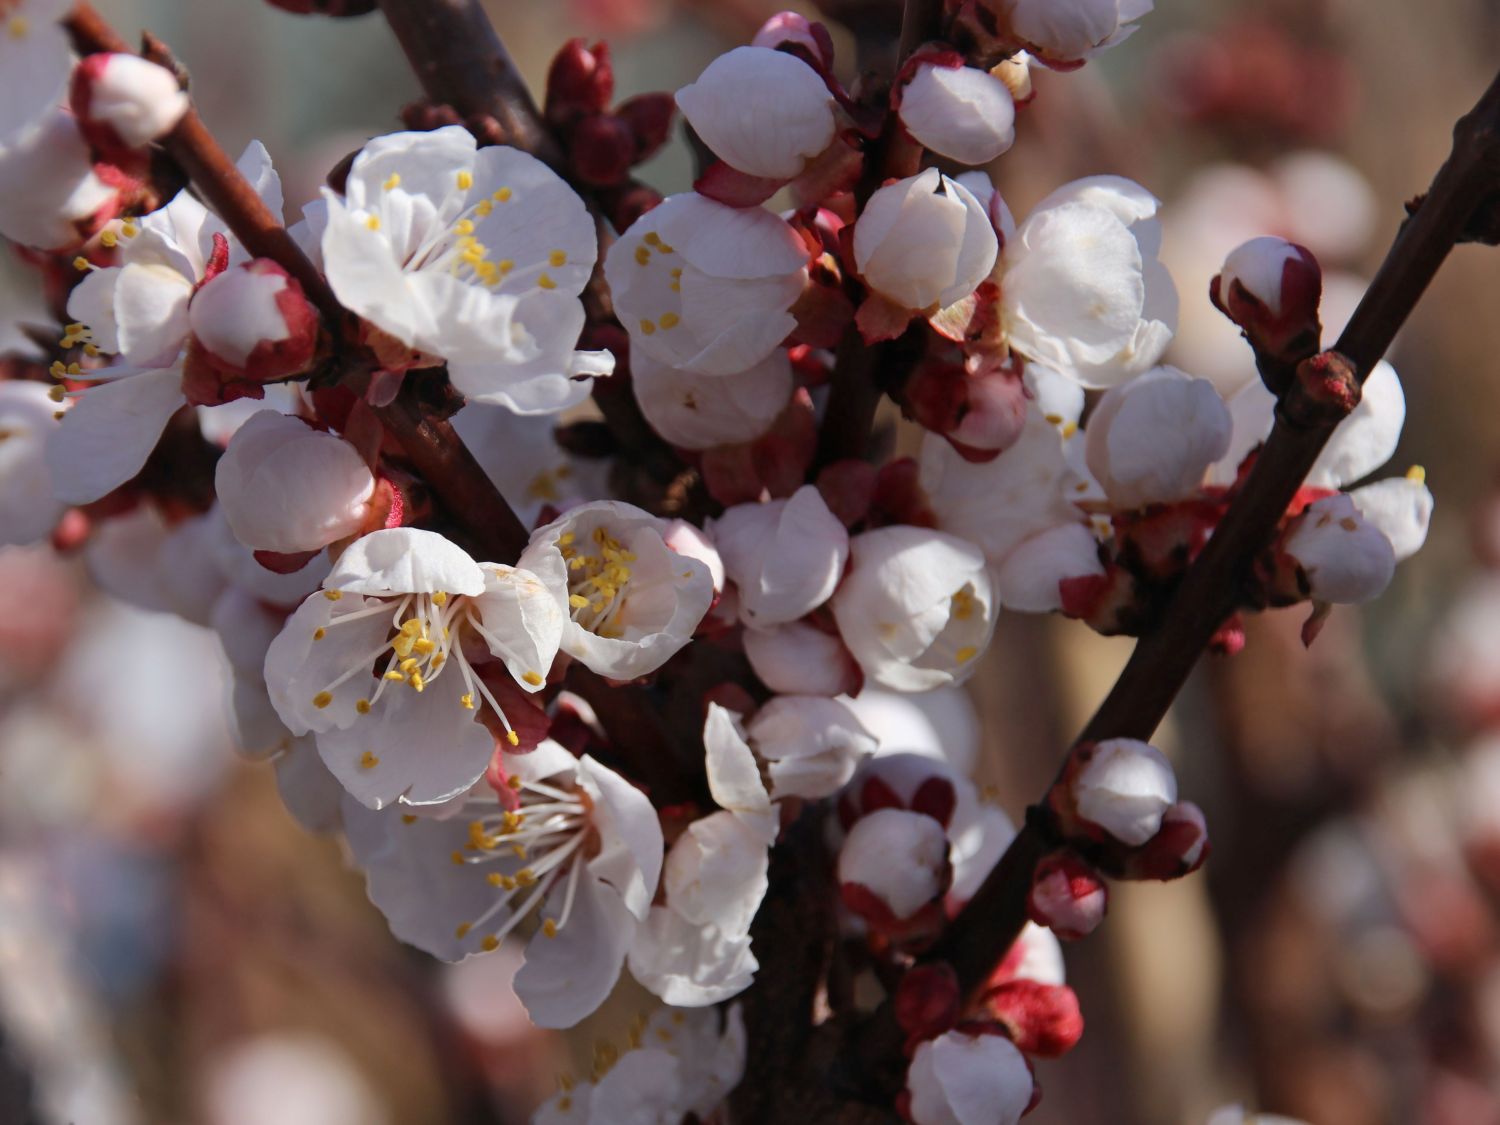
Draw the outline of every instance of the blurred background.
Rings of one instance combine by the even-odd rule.
[[[1500,256],[1463,247],[1443,271],[1391,356],[1407,388],[1408,426],[1392,472],[1420,463],[1439,501],[1431,539],[1364,614],[1340,607],[1310,652],[1298,641],[1303,609],[1253,619],[1244,654],[1203,663],[1162,732],[1184,790],[1207,810],[1215,851],[1204,873],[1176,884],[1119,886],[1105,928],[1066,953],[1089,1029],[1071,1056],[1038,1067],[1045,1094],[1036,1124],[1200,1125],[1214,1106],[1235,1100],[1323,1125],[1500,1123],[1500,471]],[[564,1069],[585,1072],[597,1043],[617,1041],[644,997],[627,994],[567,1038],[533,1031],[510,990],[506,953],[445,967],[395,944],[333,843],[302,831],[281,808],[270,768],[237,762],[225,732],[219,646],[207,630],[115,603],[90,582],[83,562],[40,549],[0,550],[0,1042],[0,1107],[33,1104],[36,1121],[85,1125],[392,1125],[523,1121]],[[1332,274],[1329,302],[1347,307],[1447,151],[1450,124],[1483,90],[1500,49],[1500,7],[1485,0],[1160,0],[1134,40],[1072,75],[1036,72],[1038,95],[992,173],[1016,215],[1072,177],[1108,171],[1135,177],[1165,201],[1166,252],[1183,301],[1174,362],[1230,391],[1254,376],[1247,351],[1204,296],[1224,252],[1252,234],[1278,233],[1310,245]],[[231,152],[258,136],[273,151],[295,211],[335,161],[395,121],[417,88],[379,17],[337,22],[291,17],[255,0],[95,0],[126,37],[149,25],[194,72],[200,109]],[[982,778],[1014,816],[1041,793],[1065,744],[1103,695],[1130,648],[1063,620],[1007,617],[970,691],[985,738]],[[492,0],[492,16],[534,87],[566,37],[610,38],[621,94],[679,87],[785,4],[777,0]],[[664,192],[688,187],[690,161],[680,141],[644,169]],[[880,34],[873,4],[840,0],[855,33]],[[32,305],[24,285],[6,282],[4,332]],[[840,63],[852,72],[857,35],[838,28]]]

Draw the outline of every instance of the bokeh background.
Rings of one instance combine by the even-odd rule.
[[[1500,1121],[1500,360],[1500,256],[1467,246],[1447,265],[1391,355],[1407,389],[1408,425],[1393,470],[1423,464],[1439,501],[1431,538],[1381,601],[1363,612],[1340,608],[1309,652],[1298,639],[1304,608],[1252,620],[1244,654],[1203,663],[1161,733],[1187,795],[1207,809],[1215,849],[1205,873],[1175,884],[1119,886],[1104,929],[1066,952],[1089,1028],[1071,1056],[1038,1068],[1046,1095],[1036,1125],[1200,1125],[1214,1106],[1234,1099],[1324,1125],[1486,1125]],[[0,1120],[95,1125],[430,1125],[522,1122],[562,1070],[586,1071],[596,1043],[616,1041],[645,996],[628,993],[568,1037],[533,1032],[510,990],[507,954],[442,967],[394,943],[332,842],[303,833],[281,809],[270,768],[239,763],[227,743],[217,642],[205,629],[128,607],[99,592],[82,561],[38,548],[0,554]],[[1446,152],[1451,122],[1479,95],[1500,53],[1500,7],[1485,0],[1161,0],[1134,40],[1073,75],[1037,74],[1038,95],[993,174],[1017,215],[1064,180],[1105,171],[1133,176],[1165,201],[1166,252],[1183,300],[1175,362],[1229,390],[1251,376],[1248,352],[1206,302],[1206,285],[1226,250],[1252,234],[1279,233],[1308,243],[1354,295]],[[272,149],[292,201],[310,199],[327,168],[370,135],[388,131],[417,88],[379,17],[337,22],[294,18],[255,0],[94,0],[127,36],[148,25],[190,66],[201,111],[230,151],[257,136]],[[1013,815],[1043,791],[1062,748],[1106,690],[1130,649],[1063,620],[1007,617],[971,690],[985,738],[983,777]],[[538,88],[552,52],[571,35],[611,39],[621,94],[681,86],[784,3],[761,0],[492,0],[490,10],[523,70]],[[851,69],[858,39],[880,36],[879,4],[842,0],[839,57]],[[644,169],[662,190],[684,190],[691,177],[681,142]],[[13,278],[0,287],[0,347],[35,302]]]

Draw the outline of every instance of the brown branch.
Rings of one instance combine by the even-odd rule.
[[[1216,630],[1236,607],[1236,595],[1255,557],[1270,544],[1278,523],[1332,431],[1332,425],[1298,426],[1287,419],[1307,416],[1296,401],[1283,400],[1276,423],[1244,487],[1172,599],[1156,630],[1141,640],[1113,689],[1080,735],[1079,742],[1109,737],[1150,738]],[[1500,81],[1498,77],[1471,111],[1455,125],[1453,151],[1436,176],[1424,203],[1404,226],[1335,348],[1352,362],[1361,383],[1393,339],[1480,204],[1500,187]],[[975,990],[1009,949],[1025,923],[1025,905],[1036,860],[1054,846],[1041,817],[1031,817],[974,897],[926,957],[952,964],[966,993]],[[888,1004],[871,1022],[857,1051],[871,1065],[880,1052],[888,1069],[899,1038]],[[1295,383],[1287,399],[1304,394]]]

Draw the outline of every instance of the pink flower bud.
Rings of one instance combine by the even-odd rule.
[[[669,140],[676,113],[675,99],[670,93],[658,92],[639,95],[628,100],[617,107],[614,115],[629,127],[635,139],[636,148],[632,163],[637,164],[649,158]]]
[[[1026,423],[1028,396],[1020,372],[997,368],[973,375],[957,364],[931,362],[923,364],[906,386],[906,405],[916,422],[947,439],[965,460],[980,462],[991,460],[1017,441]]]
[[[1309,250],[1280,238],[1265,236],[1250,240],[1231,252],[1209,287],[1213,303],[1242,330],[1257,352],[1294,362],[1316,351],[1321,334],[1319,313],[1322,285],[1320,265]]]
[[[1178,802],[1163,815],[1160,831],[1135,853],[1128,857],[1121,874],[1127,878],[1166,881],[1186,876],[1201,867],[1211,851],[1205,817],[1201,809],[1191,802]]]
[[[1004,1026],[1019,1049],[1026,1054],[1050,1058],[1060,1057],[1075,1046],[1084,1032],[1084,1021],[1076,994],[1067,985],[1051,985],[1023,979],[1007,982],[985,993],[981,1002],[987,1013]]]
[[[305,371],[314,357],[320,327],[317,312],[303,294],[300,284],[275,262],[257,258],[227,270],[203,286],[192,299],[188,316],[190,328],[209,363],[221,372],[265,383]]]
[[[751,42],[751,46],[775,49],[785,44],[796,45],[804,48],[826,67],[831,67],[833,60],[833,43],[824,24],[809,21],[805,16],[795,12],[783,11],[769,18],[757,32]]]
[[[881,931],[912,920],[935,903],[940,908],[951,878],[946,831],[938,821],[924,814],[884,807],[861,818],[850,831],[839,853],[837,871],[845,904]]]
[[[61,250],[75,246],[114,216],[122,207],[123,186],[107,182],[92,163],[89,149],[74,118],[65,108],[59,108],[0,148],[0,235],[34,249]]]
[[[104,153],[114,154],[142,147],[172,131],[191,106],[189,99],[173,72],[133,54],[103,52],[85,57],[73,71],[70,102],[85,137]]]
[[[601,41],[590,48],[582,37],[567,41],[554,58],[547,74],[545,102],[547,120],[555,124],[564,123],[579,115],[601,113],[607,109],[613,98],[614,80],[608,45]]]
[[[1028,915],[1037,924],[1049,928],[1058,938],[1076,940],[1089,935],[1102,921],[1107,910],[1108,894],[1106,885],[1096,871],[1071,851],[1062,850],[1045,857],[1037,864],[1028,901]]]
[[[628,124],[616,116],[597,114],[582,118],[571,132],[568,148],[570,160],[579,180],[587,184],[604,187],[619,184],[627,177],[636,157],[637,144],[635,135]]]
[[[898,1023],[911,1041],[931,1039],[953,1028],[959,1018],[961,997],[955,972],[946,962],[915,966],[904,975],[894,996],[894,1011]]]
[[[957,805],[957,790],[950,768],[940,759],[913,753],[898,753],[875,758],[865,764],[851,784],[839,796],[838,813],[841,823],[847,830],[860,818],[880,809],[893,808],[922,813],[947,828]]]

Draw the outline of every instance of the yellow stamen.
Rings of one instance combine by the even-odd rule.
[[[497,202],[503,203],[509,201],[512,197],[512,190],[508,187],[502,187],[493,193],[492,198]]]
[[[566,264],[567,260],[567,255],[562,249],[552,250],[549,256],[549,264],[554,267],[560,267]]]
[[[389,191],[394,189],[400,185],[401,181],[401,177],[399,173],[393,172],[384,182],[382,186],[384,190]]]
[[[342,597],[342,592],[338,590],[324,590],[324,597],[330,601],[339,601]]]
[[[376,215],[370,215],[367,219],[365,225],[371,231],[377,231],[381,228],[380,218]]]
[[[75,269],[81,271],[85,271],[89,269],[91,264],[86,257],[79,255],[74,258],[72,263]]]
[[[401,818],[403,824],[408,825],[414,824],[418,819],[417,815],[409,814],[403,814]]]
[[[642,333],[648,336],[653,334],[656,330],[656,325],[648,319],[642,319],[639,326]]]
[[[493,203],[488,199],[484,199],[474,206],[474,213],[481,217],[486,217],[493,212]]]
[[[538,277],[537,285],[544,290],[552,290],[556,288],[556,282],[548,275],[544,273]]]
[[[367,751],[361,756],[359,763],[362,769],[371,769],[379,763],[380,759],[371,752]]]
[[[507,739],[511,746],[515,746],[519,744],[519,738],[517,734],[514,730],[509,730],[507,733]]]
[[[474,709],[473,693],[465,693],[460,698],[461,705],[466,709]]]
[[[107,248],[114,248],[118,245],[119,237],[117,232],[111,229],[107,229],[101,232],[100,238],[101,244]]]
[[[325,690],[318,693],[314,696],[312,701],[314,706],[319,709],[323,709],[331,704],[333,697],[330,692]]]
[[[320,627],[313,632],[313,639],[316,641],[323,639],[326,635],[326,628]]]
[[[48,390],[48,397],[54,402],[60,403],[66,398],[66,390],[61,384],[52,386]]]
[[[463,235],[471,235],[475,228],[475,224],[471,221],[467,219],[461,219],[455,225],[453,229],[456,234]]]
[[[463,922],[458,925],[455,930],[455,937],[461,940],[469,933],[472,928],[472,924],[468,922]]]
[[[481,948],[487,952],[491,952],[498,948],[500,944],[499,939],[493,935],[488,935],[481,941]]]
[[[958,663],[965,663],[971,659],[976,655],[978,650],[974,647],[970,646],[966,646],[958,650],[955,654],[955,658]]]
[[[1424,467],[1419,465],[1415,465],[1410,467],[1405,475],[1406,479],[1415,483],[1420,484],[1425,483],[1426,477],[1426,471]]]
[[[370,713],[371,707],[370,701],[366,699],[358,699],[355,704],[356,712],[363,715]]]
[[[527,671],[522,678],[527,684],[534,686],[539,686],[544,683],[543,677],[534,671]]]
[[[459,189],[466,191],[472,187],[474,182],[472,173],[466,170],[457,172],[456,182]]]
[[[660,318],[660,327],[664,330],[669,330],[677,325],[680,321],[680,317],[676,313],[666,312]]]
[[[431,595],[433,604],[439,607],[446,606],[450,596],[445,592],[439,591]]]
[[[26,37],[29,32],[29,22],[25,17],[17,15],[12,17],[7,24],[7,32],[12,39],[18,40]]]
[[[555,938],[558,932],[558,928],[554,919],[548,918],[543,922],[542,930],[546,937],[551,938]]]

